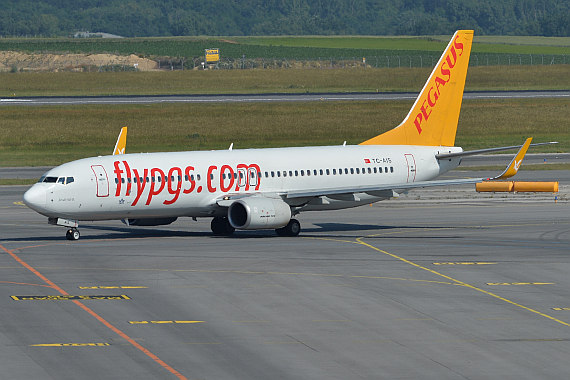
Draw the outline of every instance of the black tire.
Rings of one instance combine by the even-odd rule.
[[[79,240],[80,236],[80,234],[78,230],[76,229],[70,229],[66,232],[66,236],[67,240],[74,241]]]
[[[287,225],[281,228],[275,230],[278,235],[280,236],[284,236],[293,237],[298,236],[301,230],[301,227],[299,221],[295,219],[291,219]]]
[[[228,236],[232,235],[235,230],[235,228],[231,226],[227,217],[214,217],[212,220],[211,225],[211,229],[214,235],[217,236]]]

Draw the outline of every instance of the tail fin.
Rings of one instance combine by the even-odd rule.
[[[122,154],[126,153],[125,152],[126,145],[127,131],[127,126],[126,126],[121,129],[121,130],[116,143],[115,147],[113,151],[113,155]]]
[[[361,145],[411,145],[434,146],[454,146],[458,120],[461,106],[473,36],[473,30],[459,30],[455,33],[416,100],[409,113],[401,124],[395,128],[361,143]]]

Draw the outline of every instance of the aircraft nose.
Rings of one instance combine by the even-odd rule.
[[[41,209],[45,208],[46,202],[46,194],[45,189],[38,186],[34,185],[24,194],[23,200],[26,205],[31,208],[35,210]]]

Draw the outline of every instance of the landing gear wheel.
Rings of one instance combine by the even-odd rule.
[[[299,221],[295,219],[291,219],[287,225],[281,228],[275,230],[278,235],[280,236],[284,236],[293,237],[298,236],[301,230],[301,227]]]
[[[66,236],[67,240],[76,241],[74,240],[79,240],[80,236],[80,234],[78,230],[74,228],[71,229],[70,229],[66,232]]]
[[[231,226],[227,217],[213,217],[211,224],[211,230],[215,236],[228,236],[232,235],[235,230],[235,228]]]

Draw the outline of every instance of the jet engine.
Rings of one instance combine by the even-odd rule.
[[[291,218],[291,209],[289,205],[280,199],[275,199],[260,197],[249,197],[235,201],[229,206],[228,213],[228,218],[230,225],[237,229],[268,229],[279,228],[287,225]]]

